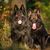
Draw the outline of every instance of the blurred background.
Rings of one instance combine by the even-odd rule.
[[[26,9],[29,9],[30,8],[34,10],[35,9],[35,7],[39,7],[41,9],[41,17],[42,17],[42,20],[49,35],[50,35],[50,0],[0,0],[0,50],[26,50],[25,47],[23,47],[21,44],[20,45],[18,45],[19,44],[13,43],[13,41],[11,40],[11,38],[8,38],[11,35],[11,16],[10,16],[12,12],[11,11],[14,7],[15,4],[20,8],[20,7],[23,4]],[[46,50],[50,50],[50,48]],[[21,49],[21,48],[24,48],[24,49]],[[14,47],[15,46],[15,47]],[[22,46],[22,47],[21,46]],[[50,46],[49,47],[50,47]],[[21,48],[20,47],[21,47]],[[17,49],[18,48],[18,49]]]

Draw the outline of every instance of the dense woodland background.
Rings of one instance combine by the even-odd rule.
[[[13,41],[11,40],[11,38],[8,38],[11,35],[11,25],[10,22],[11,21],[10,18],[11,18],[11,16],[9,16],[10,15],[10,12],[12,7],[11,5],[12,5],[12,2],[13,0],[0,0],[0,50],[5,49],[5,50],[8,50],[7,48],[9,47],[9,50],[12,50],[12,48],[14,48],[14,50],[15,50],[15,48],[16,46],[19,47],[18,44],[17,45],[16,44],[13,45]],[[33,9],[37,6],[41,9],[41,17],[46,29],[49,35],[50,34],[50,0],[25,0],[25,1],[23,1],[25,4],[24,4],[26,6],[26,9],[31,8]],[[7,14],[7,17],[4,17]],[[14,45],[15,47],[13,47]],[[14,2],[14,3],[16,3]],[[3,14],[1,15],[1,14]],[[17,1],[17,0],[16,0]],[[21,1],[22,1],[22,0]],[[18,3],[19,4],[19,3]],[[12,45],[13,45],[13,46]],[[11,47],[12,46],[12,47]],[[21,46],[20,46],[21,47]],[[24,47],[23,48],[24,48]],[[6,49],[5,49],[6,48]]]

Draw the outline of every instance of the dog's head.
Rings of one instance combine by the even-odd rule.
[[[15,16],[14,15],[13,23],[16,28],[16,29],[20,29],[23,30],[21,28],[25,27],[26,23],[27,17],[24,16],[22,12],[18,11],[20,12],[17,12]]]
[[[32,14],[32,16],[28,19],[31,21],[32,29],[35,30],[39,29],[41,27],[42,23],[41,19],[38,18],[37,14]]]

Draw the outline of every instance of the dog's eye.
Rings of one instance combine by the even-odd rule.
[[[15,18],[18,19],[18,17]]]
[[[24,16],[23,18],[22,16],[22,20],[25,20]]]

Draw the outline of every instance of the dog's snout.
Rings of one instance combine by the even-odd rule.
[[[22,24],[22,20],[18,20],[18,24]]]

